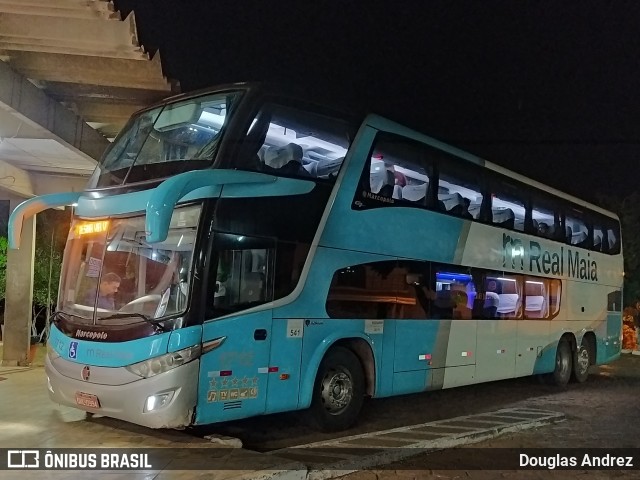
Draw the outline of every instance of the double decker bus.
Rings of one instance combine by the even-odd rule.
[[[154,428],[198,425],[306,408],[322,430],[346,429],[355,422],[365,396],[383,397],[531,375],[544,375],[558,385],[586,381],[590,366],[612,361],[620,355],[623,262],[619,219],[613,214],[373,114],[360,120],[256,84],[237,84],[173,98],[135,114],[104,155],[83,192],[47,195],[26,201],[11,214],[10,247],[19,246],[22,219],[46,208],[74,204],[74,214],[64,255],[57,308],[49,333],[46,366],[49,395],[54,402]]]

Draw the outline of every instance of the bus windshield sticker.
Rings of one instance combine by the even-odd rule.
[[[302,338],[304,333],[304,324],[303,319],[288,319],[287,322],[286,338]]]

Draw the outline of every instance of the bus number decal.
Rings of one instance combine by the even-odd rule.
[[[365,334],[382,334],[384,330],[384,320],[365,320]]]
[[[302,338],[304,333],[304,324],[302,319],[288,319],[287,324],[287,335],[286,333],[287,338]]]

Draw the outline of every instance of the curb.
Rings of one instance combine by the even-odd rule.
[[[238,479],[322,480],[346,475],[353,472],[392,463],[425,453],[475,443],[494,438],[500,435],[540,427],[546,425],[566,421],[565,415],[557,412],[528,408],[513,408],[478,414],[459,417],[407,427],[396,428],[372,433],[345,437],[328,441],[318,442],[266,453],[281,459],[285,462],[290,461],[303,465],[304,469],[269,471],[256,471],[252,476],[242,475]]]

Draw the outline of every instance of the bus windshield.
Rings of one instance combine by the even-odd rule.
[[[206,168],[211,165],[215,152],[219,146],[223,131],[230,117],[228,113],[239,101],[241,94],[237,92],[226,92],[197,97],[144,111],[131,119],[116,139],[99,164],[89,183],[89,188],[97,188],[138,182],[150,179],[163,178],[191,170]]]
[[[145,242],[144,216],[98,221],[77,220],[72,224],[65,252],[61,281],[62,291],[67,292],[59,300],[58,309],[86,320],[99,322],[117,323],[117,317],[128,318],[127,314],[142,315],[147,318],[160,318],[181,313],[186,309],[190,286],[189,281],[200,210],[201,206],[191,206],[178,209],[173,214],[167,239],[162,243],[150,245]],[[126,322],[131,323],[131,316]]]

